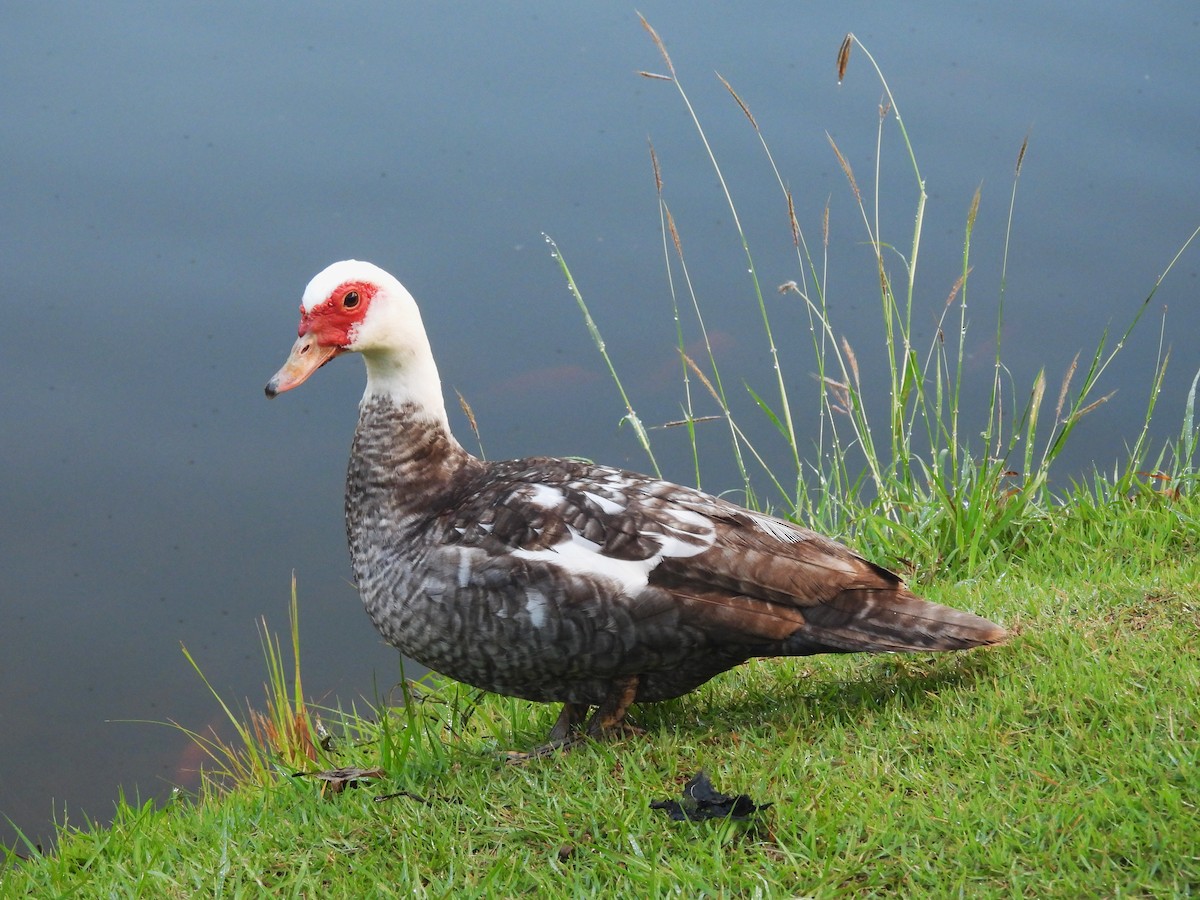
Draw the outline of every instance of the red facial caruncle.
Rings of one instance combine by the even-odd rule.
[[[266,395],[270,397],[299,386],[315,371],[337,355],[345,351],[352,342],[352,333],[355,326],[362,321],[378,287],[368,281],[345,281],[334,289],[325,299],[308,310],[302,303],[298,337],[286,362],[266,386]]]
[[[364,317],[377,289],[376,285],[363,281],[349,281],[340,285],[331,292],[328,297],[310,310],[306,310],[302,303],[300,308],[301,318],[298,331],[298,335],[316,334],[323,345],[347,346],[351,341],[350,330]]]

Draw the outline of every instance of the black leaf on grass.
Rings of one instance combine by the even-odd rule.
[[[756,804],[748,795],[742,794],[731,796],[720,792],[715,789],[705,772],[701,770],[685,784],[681,800],[664,800],[651,802],[650,808],[665,810],[671,819],[679,821],[700,821],[715,818],[726,818],[738,820],[748,819],[756,811],[768,808],[772,803]]]

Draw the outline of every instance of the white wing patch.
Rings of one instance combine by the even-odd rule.
[[[546,563],[580,577],[606,579],[627,596],[635,596],[647,587],[650,574],[664,558],[685,558],[699,555],[712,547],[716,540],[716,528],[711,519],[698,511],[674,506],[649,492],[647,507],[639,510],[639,497],[626,506],[626,491],[633,490],[644,497],[647,493],[640,481],[632,481],[621,472],[614,470],[609,475],[560,487],[536,482],[524,484],[520,497],[530,505],[554,513],[567,506],[567,490],[578,490],[605,515],[646,517],[640,534],[658,548],[658,552],[646,559],[623,559],[603,554],[601,544],[583,537],[574,527],[567,527],[568,538],[552,546],[539,549],[515,548],[508,552],[515,558]],[[547,613],[546,597],[530,589],[526,595],[526,610],[534,627],[541,627]],[[660,488],[677,490],[664,482]]]
[[[545,510],[559,510],[565,505],[565,494],[560,488],[542,483],[533,482],[526,485],[527,491],[524,495],[524,499],[532,505]],[[624,512],[625,506],[618,502],[593,491],[582,491],[604,514],[613,515]]]
[[[656,556],[641,560],[627,560],[606,556],[600,552],[600,545],[584,538],[570,528],[570,539],[544,549],[534,550],[519,548],[511,551],[512,555],[522,559],[546,562],[581,576],[607,578],[617,583],[623,591],[632,596],[637,594],[647,586],[649,573],[658,565],[661,557]]]
[[[564,505],[565,497],[562,491],[551,486],[535,482],[528,484],[529,492],[526,498],[530,504],[546,510],[558,510]]]
[[[610,515],[619,514],[625,510],[624,506],[617,502],[593,492],[584,491],[583,494],[598,506],[603,513]]]
[[[715,539],[715,529],[705,517],[689,511],[676,510],[671,514],[682,527],[677,527],[665,522],[666,532],[642,532],[660,543],[661,549],[659,553],[645,559],[622,559],[606,555],[601,550],[601,545],[583,537],[574,528],[568,528],[569,539],[547,548],[535,550],[520,548],[510,551],[513,556],[523,559],[546,562],[581,576],[606,578],[616,583],[623,592],[630,596],[636,595],[646,588],[650,574],[665,557],[679,558],[697,555],[710,548]],[[527,605],[532,618],[534,613],[531,599]],[[683,537],[675,537],[669,532],[675,532]]]
[[[670,520],[663,519],[658,522],[664,529],[664,533],[652,532],[643,532],[644,535],[656,538],[661,542],[662,550],[660,556],[677,558],[698,555],[711,547],[715,540],[715,528],[708,518],[691,510],[675,509],[670,511]]]

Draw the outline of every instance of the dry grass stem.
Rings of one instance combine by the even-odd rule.
[[[455,392],[459,402],[460,407],[467,418],[470,426],[477,438],[479,437],[479,431],[476,418],[470,405],[461,392],[456,389]]]
[[[656,187],[656,193],[661,197],[663,190],[663,182],[660,165],[657,156],[653,143],[649,138],[647,142],[652,164],[652,169]]]
[[[690,417],[686,419],[678,420],[674,420],[663,423],[656,427],[660,429],[665,429],[703,423],[713,421],[720,421],[724,418],[719,415],[706,415],[704,416]]]
[[[862,196],[853,173],[851,166],[841,152],[833,138],[827,133],[827,138],[834,152],[839,163],[848,180],[856,199],[856,203],[862,204]]]
[[[843,336],[842,343],[844,352],[849,364],[851,372],[856,388],[861,388],[860,374],[857,362],[856,355],[853,350],[847,339]]]
[[[1096,400],[1084,407],[1074,414],[1073,418],[1077,420],[1081,418],[1107,402],[1118,391],[1114,390]]]
[[[673,216],[669,208],[664,202],[663,207],[663,211],[666,218],[667,226],[678,255],[683,260],[683,254],[681,240]]]
[[[639,14],[639,19],[643,28],[649,33],[656,46],[659,50],[667,66],[670,73],[670,79],[673,80],[675,76],[675,70],[664,43],[654,28],[648,22],[645,17]],[[665,76],[649,76],[662,78]]]
[[[822,376],[821,380],[826,386],[833,399],[831,407],[837,411],[849,414],[849,408],[852,404],[850,400],[850,388],[847,383],[838,381],[827,376]]]
[[[318,758],[307,719],[307,709],[302,706],[294,712],[290,722],[285,720],[282,727],[269,716],[253,709],[248,710],[249,717],[254,734],[260,745],[273,749],[278,756],[290,765],[295,766],[303,757],[315,763]]]
[[[946,308],[952,305],[966,280],[974,267],[968,267],[967,271],[958,277],[953,284],[945,303]]]
[[[1079,354],[1078,351],[1070,364],[1065,375],[1061,386],[1056,408],[1055,415],[1056,421],[1061,421],[1061,414],[1065,404],[1071,382],[1078,366]]]
[[[714,399],[724,408],[724,404],[721,399],[719,393],[714,387],[710,380],[697,364],[686,352],[680,351],[681,355],[689,369],[698,377]]]
[[[470,427],[474,435],[481,457],[485,455],[480,430],[473,410],[463,394],[455,388],[455,391],[460,407],[467,419]]]
[[[724,77],[717,73],[718,78],[728,91],[739,106],[744,114],[750,122],[757,133],[759,128],[755,119],[748,107],[729,83]]]
[[[848,33],[845,37],[839,49],[837,57],[837,79],[839,84],[843,81],[850,57],[854,37],[852,33]]]
[[[1027,133],[1020,148],[1017,159],[1015,169],[1015,177],[1019,178],[1024,158],[1029,142],[1029,134]]]
[[[801,232],[795,210],[793,195],[789,187],[785,192],[787,202],[789,221],[791,227],[793,243],[795,247],[800,248]]]

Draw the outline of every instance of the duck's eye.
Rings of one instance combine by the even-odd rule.
[[[348,291],[343,299],[343,308],[348,309],[352,309],[358,306],[360,301],[359,293],[356,291]]]

